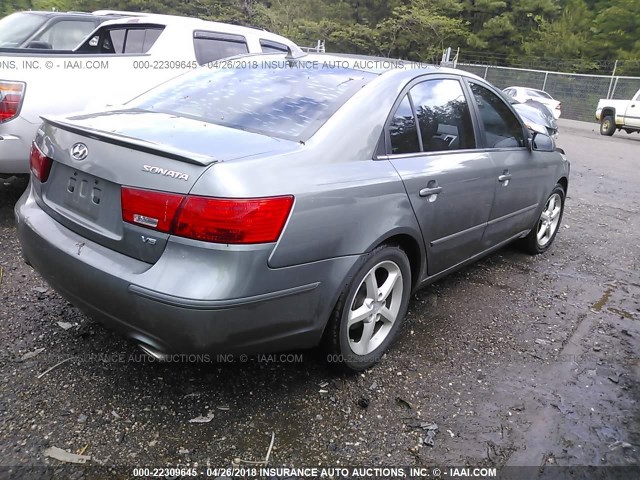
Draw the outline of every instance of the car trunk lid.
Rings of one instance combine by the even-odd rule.
[[[157,261],[166,245],[170,234],[148,228],[143,224],[135,224],[123,221],[122,189],[148,190],[186,196],[201,174],[213,163],[291,148],[295,143],[271,138],[266,136],[161,113],[111,113],[79,117],[68,120],[46,119],[35,141],[42,153],[53,160],[49,177],[45,183],[34,181],[41,206],[61,224],[92,241],[129,256],[151,263]],[[164,215],[171,215],[168,205]]]

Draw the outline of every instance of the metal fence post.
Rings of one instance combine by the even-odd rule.
[[[618,81],[620,77],[616,77],[614,84],[612,89],[610,98],[613,98],[615,95],[615,91],[618,84]]]
[[[546,74],[545,75],[544,80],[542,88],[543,91],[546,91],[546,86],[549,72],[548,71],[544,73]]]
[[[607,95],[607,99],[608,99],[612,98],[612,94],[611,92],[613,85],[615,75],[617,67],[618,60],[616,60],[614,64],[614,68],[611,76],[611,80],[609,85],[609,89]]]
[[[488,66],[485,66],[484,79],[486,80],[488,72]]]

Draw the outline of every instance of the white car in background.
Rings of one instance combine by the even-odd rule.
[[[99,26],[72,51],[37,49],[0,49],[0,147],[0,176],[29,173],[30,146],[42,121],[41,115],[70,115],[71,113],[120,105],[155,86],[194,68],[236,55],[249,53],[302,52],[296,44],[281,36],[259,29],[176,16],[145,14],[130,14],[137,17],[108,21]],[[99,11],[94,14],[109,14],[128,15],[128,12]]]
[[[503,92],[521,102],[534,101],[541,103],[549,108],[555,119],[558,119],[561,115],[561,102],[555,99],[545,91],[526,87],[512,86],[503,89]]]

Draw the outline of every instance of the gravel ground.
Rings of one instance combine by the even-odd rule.
[[[553,249],[534,258],[509,247],[417,293],[412,299],[407,320],[397,343],[378,366],[360,375],[337,374],[327,367],[319,350],[227,362],[158,364],[139,352],[135,346],[82,315],[47,286],[39,276],[22,262],[13,219],[13,206],[27,184],[18,179],[0,183],[0,466],[61,465],[43,453],[50,446],[92,457],[87,465],[225,467],[239,461],[263,461],[274,434],[270,466],[352,465],[469,465],[474,466],[639,465],[640,455],[640,275],[640,136],[620,133],[610,138],[601,137],[592,124],[561,121],[560,145],[573,163],[564,221]],[[49,368],[66,359],[71,359],[46,373]]]

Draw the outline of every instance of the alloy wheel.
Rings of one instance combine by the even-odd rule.
[[[539,220],[537,232],[537,241],[539,246],[542,247],[546,246],[552,239],[558,227],[562,208],[562,201],[561,196],[557,193],[553,193],[549,198]]]
[[[357,355],[366,355],[376,350],[388,336],[398,316],[402,302],[404,284],[400,267],[393,261],[387,260],[377,264],[365,275],[358,288],[349,309],[347,326],[350,349]]]

